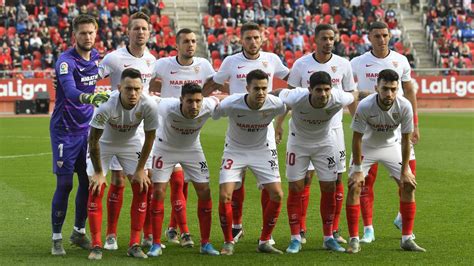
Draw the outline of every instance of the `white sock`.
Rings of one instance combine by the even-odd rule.
[[[62,233],[53,233],[52,240],[57,240],[62,239]]]
[[[268,240],[266,241],[259,240],[259,245],[260,245],[264,244],[268,242]]]
[[[352,239],[356,239],[359,240],[359,236],[355,236],[357,237],[350,237],[350,242]]]
[[[242,224],[232,224],[232,228],[235,229],[242,229]]]
[[[331,236],[324,236],[324,241],[325,241],[329,239],[333,238],[333,235],[329,235]]]
[[[79,228],[75,226],[74,225],[74,230],[79,233],[84,234],[86,234],[85,228]]]
[[[373,225],[368,225],[370,226],[364,226],[364,231],[368,229],[371,229],[373,232]]]
[[[301,235],[299,234],[295,235],[291,235],[291,240],[294,240],[295,239],[299,241],[300,243],[302,240]]]
[[[402,235],[402,242],[404,242],[409,239],[412,239],[412,235]]]

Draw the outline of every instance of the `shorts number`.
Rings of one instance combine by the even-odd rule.
[[[59,157],[62,158],[63,156],[63,144],[62,143],[58,145]]]
[[[287,151],[286,156],[287,164],[291,166],[293,166],[295,163],[295,154],[293,153],[288,153]]]
[[[163,166],[163,161],[161,160],[162,156],[161,156],[157,158],[154,155],[153,157],[153,164],[154,168],[159,169],[161,169]]]
[[[233,160],[231,159],[223,159],[222,164],[223,168],[227,170],[231,169],[233,162]]]

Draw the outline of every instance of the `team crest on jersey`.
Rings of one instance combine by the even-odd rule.
[[[59,73],[60,75],[65,74],[69,73],[68,72],[68,64],[66,62],[62,62],[60,65],[59,69]]]
[[[146,63],[149,68],[151,64],[151,61],[150,60],[146,60]]]
[[[198,66],[196,66],[193,68],[195,73],[198,74],[200,70],[200,67]]]
[[[262,61],[263,67],[267,68],[268,66],[268,62],[266,61]]]
[[[331,66],[331,71],[332,69],[333,73],[336,73],[337,71],[337,66]]]
[[[142,112],[136,112],[135,115],[136,118],[139,119],[142,117]]]
[[[396,61],[392,61],[393,66],[396,68],[398,67],[398,62]]]
[[[93,120],[94,120],[94,122],[100,125],[104,124],[105,122],[105,118],[102,114],[98,113],[100,114],[96,114],[96,115]]]
[[[57,165],[60,169],[62,167],[64,162],[62,161],[57,161]]]
[[[398,113],[393,113],[392,115],[393,119],[398,120],[400,118],[400,114]]]

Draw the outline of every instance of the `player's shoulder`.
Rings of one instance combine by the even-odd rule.
[[[332,54],[332,58],[331,59],[336,63],[340,65],[350,64],[350,61],[347,59],[341,56],[334,54]]]
[[[296,67],[299,67],[304,65],[312,63],[311,62],[311,60],[315,60],[313,58],[313,54],[311,53],[304,55],[296,60],[293,65],[292,70]]]
[[[109,100],[108,98],[107,102],[103,103],[97,107],[98,111],[105,112],[110,112],[110,110],[115,109],[118,104],[120,101],[119,96],[120,98],[120,94],[119,90],[114,90],[109,93]]]
[[[410,109],[412,108],[411,103],[407,98],[402,95],[398,95],[396,96],[396,100],[397,102],[399,107],[403,109],[406,108],[410,108]]]
[[[375,102],[376,105],[377,97],[377,93],[372,93],[360,101],[358,105],[358,109],[371,109]]]
[[[278,106],[283,104],[283,101],[278,97],[274,95],[270,94],[268,94],[267,97],[267,102],[271,103],[272,105],[276,105]]]
[[[163,65],[168,64],[172,64],[175,57],[171,57],[171,56],[169,57],[163,57],[156,60],[156,64],[159,65],[157,64]]]

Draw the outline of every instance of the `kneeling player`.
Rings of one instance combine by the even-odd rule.
[[[128,252],[128,256],[140,258],[148,258],[139,245],[141,231],[145,220],[147,207],[147,192],[150,182],[144,170],[145,164],[151,151],[158,123],[157,106],[155,101],[150,97],[141,93],[143,88],[140,71],[128,67],[122,72],[119,90],[112,93],[109,101],[97,108],[91,123],[91,129],[89,139],[90,156],[92,164],[88,165],[88,174],[90,178],[90,191],[88,205],[89,224],[92,237],[92,244],[93,248],[88,259],[102,259],[102,250],[101,229],[102,221],[102,200],[106,183],[105,175],[102,169],[107,169],[113,156],[118,159],[131,183],[133,194],[131,209],[131,233]],[[142,121],[144,122],[145,140],[143,146],[137,131],[138,127]]]
[[[359,104],[351,126],[354,132],[352,145],[353,159],[350,171],[349,190],[346,205],[346,213],[350,237],[348,252],[355,253],[360,251],[358,227],[361,188],[364,182],[364,178],[368,173],[371,166],[376,163],[381,163],[386,167],[399,186],[400,190],[400,210],[403,222],[401,248],[408,251],[426,251],[414,242],[412,235],[416,208],[415,197],[416,180],[409,167],[410,151],[410,138],[413,131],[413,113],[411,103],[406,99],[397,95],[399,75],[394,71],[386,68],[379,73],[377,81],[376,93],[365,98]],[[400,145],[397,141],[397,129],[401,125],[402,140]]]
[[[305,178],[309,163],[312,162],[318,176],[321,192],[320,211],[323,225],[324,239],[323,247],[329,250],[341,252],[345,251],[334,238],[332,229],[334,216],[336,208],[336,183],[338,171],[336,162],[339,158],[336,137],[332,132],[332,119],[341,109],[354,101],[353,95],[338,89],[332,89],[331,77],[327,72],[319,71],[311,74],[309,88],[297,88],[293,90],[283,89],[279,95],[285,104],[292,109],[292,116],[288,138],[286,158],[286,173],[289,183],[289,192],[287,204],[289,222],[291,230],[291,242],[286,251],[290,253],[298,253],[301,248],[301,220],[303,212],[303,192],[305,188]]]
[[[168,181],[175,165],[179,163],[185,171],[186,182],[191,180],[196,190],[198,198],[198,214],[201,236],[201,246],[200,250],[201,254],[219,255],[218,251],[214,249],[209,240],[211,227],[212,204],[209,183],[209,172],[206,160],[200,142],[199,133],[206,120],[210,118],[219,101],[216,97],[203,98],[201,87],[193,83],[188,83],[182,87],[180,99],[172,98],[162,98],[159,104],[159,113],[162,118],[162,123],[159,127],[153,153],[152,179],[154,184],[154,189],[152,203],[153,246],[147,254],[155,257],[162,254],[161,245],[161,236],[164,212],[164,200]],[[185,241],[190,241],[189,230],[185,228],[181,238]],[[185,199],[182,193],[176,202],[183,204],[181,212],[186,212],[184,203]],[[188,224],[184,220],[182,224]]]
[[[268,142],[267,136],[268,126],[274,117],[285,113],[285,106],[280,99],[272,95],[267,96],[268,74],[258,69],[248,73],[246,77],[247,87],[247,94],[234,94],[223,100],[214,113],[213,118],[217,119],[225,116],[229,117],[229,125],[226,136],[226,141],[221,168],[219,181],[220,185],[220,194],[219,211],[221,226],[224,234],[225,242],[221,254],[232,255],[234,250],[234,241],[232,233],[232,208],[231,203],[233,191],[239,188],[242,182],[242,173],[248,167],[256,176],[258,185],[269,193],[270,200],[264,201],[266,206],[262,206],[263,212],[263,227],[257,251],[261,252],[282,254],[282,252],[270,245],[269,241],[280,212],[283,195],[277,159],[273,155]]]

